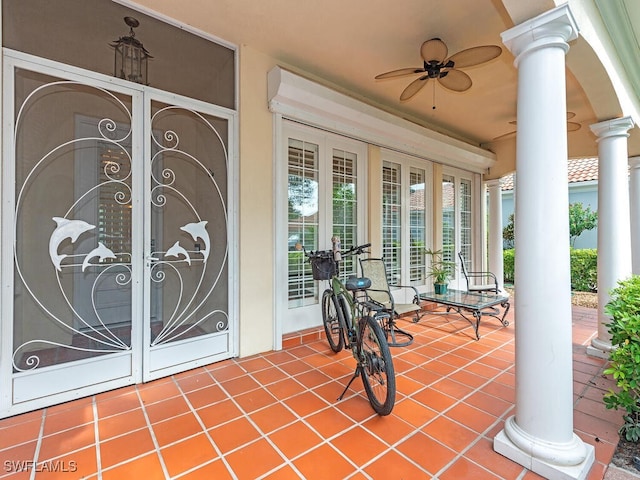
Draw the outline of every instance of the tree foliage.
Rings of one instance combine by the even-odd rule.
[[[503,238],[505,242],[505,247],[509,249],[513,248],[515,243],[514,228],[514,213],[511,213],[508,218],[508,223],[503,229]]]
[[[577,238],[585,231],[594,229],[597,225],[597,212],[592,211],[588,205],[585,209],[582,203],[578,202],[569,205],[569,215],[570,237],[571,246],[573,247]]]
[[[591,210],[590,206],[584,207],[581,202],[576,202],[569,205],[569,212],[570,242],[573,247],[577,238],[585,231],[591,230],[597,227],[597,212]],[[509,215],[507,224],[503,229],[503,237],[505,244],[505,248],[513,248],[515,243],[514,220],[514,213]]]

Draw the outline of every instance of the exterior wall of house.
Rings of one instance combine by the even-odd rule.
[[[597,211],[598,206],[597,197],[598,199],[597,182],[589,181],[569,184],[569,203],[582,203],[585,208],[590,207],[592,211]],[[591,230],[583,232],[576,240],[574,247],[577,249],[593,249],[597,248],[597,227]],[[513,190],[502,191],[502,223],[504,228],[508,223],[509,217],[514,211],[514,205]]]
[[[239,218],[239,275],[240,356],[246,356],[273,349],[274,333],[274,304],[275,290],[274,273],[275,231],[273,154],[274,148],[273,114],[267,109],[267,73],[275,64],[274,60],[247,46],[242,46],[239,53],[240,76],[239,117],[240,146],[239,150],[240,166],[239,189],[240,193]]]

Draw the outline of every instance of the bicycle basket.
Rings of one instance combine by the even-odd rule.
[[[336,264],[333,258],[332,252],[328,251],[323,255],[310,256],[310,261],[312,269],[313,280],[328,280],[337,273]]]

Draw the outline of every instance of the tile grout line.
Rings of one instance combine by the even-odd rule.
[[[144,402],[136,385],[135,390],[139,402],[141,406],[142,412],[145,418],[147,425],[148,430],[155,448],[156,454],[157,455],[162,469],[166,479],[170,478],[164,459],[161,453],[159,445],[151,424]]]
[[[204,434],[222,462],[223,462],[229,474],[236,480],[238,480],[238,478],[217,444],[211,436],[202,419],[188,398],[175,376],[171,377],[178,390],[187,404],[191,412],[200,426]],[[173,478],[179,478],[190,473],[203,466],[211,463],[217,459],[214,459],[202,464],[196,465]],[[217,381],[209,370],[204,370],[216,385]],[[220,388],[230,400],[228,392],[221,387]],[[222,425],[226,424],[236,419],[232,419],[227,422],[219,424]],[[185,439],[181,439],[173,443],[178,443]],[[246,373],[246,369],[242,368]]]
[[[305,478],[293,463],[297,459],[303,456],[322,445],[326,444],[335,451],[342,457],[355,467],[355,473],[364,473],[359,466],[355,464],[332,444],[311,425],[307,421],[305,416],[301,416],[285,403],[274,396],[277,402],[290,411],[297,419],[276,429],[268,435],[261,430],[239,404],[234,401],[239,409],[244,413],[244,417],[260,432],[262,436],[281,456],[285,460],[284,464],[290,466],[301,478]],[[297,422],[301,422],[317,434],[322,441],[313,447],[301,453],[290,459],[277,447],[269,437],[269,435],[286,428]],[[324,402],[328,402],[318,395],[311,389],[297,380],[294,375],[292,375],[283,370],[276,364],[269,362],[276,368],[285,374],[291,379],[297,382],[300,386],[304,387],[304,391],[288,398],[294,397],[303,393],[310,393]],[[318,367],[309,364],[299,357],[295,357],[291,362],[302,362],[309,367],[309,371],[319,371]],[[264,478],[278,470],[282,466],[281,464],[257,478]],[[247,370],[247,374],[261,386],[251,391],[261,388],[267,388]],[[258,441],[254,440],[227,452],[231,453]],[[354,422],[354,424],[346,430],[350,430],[361,424],[361,422]],[[321,411],[334,408],[332,404],[328,404]],[[326,385],[336,380],[331,379],[326,382],[318,386]],[[221,388],[229,395],[222,385],[214,378]],[[331,438],[339,436],[339,432],[330,437]],[[321,352],[315,352],[309,355],[319,354]],[[353,396],[359,395],[356,391]],[[313,414],[318,413],[315,410]],[[372,417],[367,417],[367,420]]]
[[[92,396],[92,407],[94,419],[94,429],[95,447],[96,459],[97,479],[102,480],[101,450],[100,448],[99,422],[97,404],[95,396]]]
[[[33,461],[36,466],[38,458],[39,455],[43,437],[47,411],[49,409],[44,408],[42,412],[41,423],[36,446],[34,453]],[[30,480],[35,480],[36,468],[33,468],[30,474]]]

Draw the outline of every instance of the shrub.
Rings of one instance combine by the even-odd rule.
[[[507,249],[503,251],[503,261],[504,277],[504,281],[508,283],[513,283],[515,278],[515,253],[514,249]]]
[[[571,277],[572,289],[577,291],[594,292],[597,290],[597,249],[571,249]]]
[[[572,289],[577,291],[594,292],[597,290],[597,249],[572,249],[570,261],[571,265],[571,279]],[[504,249],[503,254],[504,282],[508,283],[513,283],[515,279],[515,249]]]
[[[619,282],[617,287],[611,291],[611,300],[605,307],[605,312],[613,318],[607,328],[612,337],[613,348],[609,355],[610,367],[603,372],[613,377],[618,388],[617,392],[611,390],[603,396],[607,409],[622,409],[627,413],[623,414],[624,423],[618,432],[629,441],[636,442],[640,441],[640,276],[633,276],[632,278]]]

